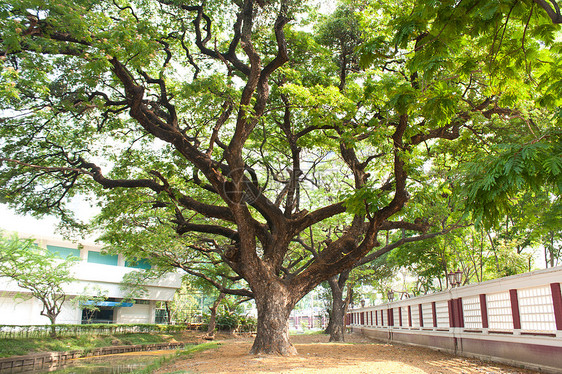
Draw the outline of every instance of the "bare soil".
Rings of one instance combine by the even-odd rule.
[[[220,343],[219,348],[196,353],[190,357],[181,359],[161,368],[157,373],[245,373],[290,373],[309,374],[348,373],[352,374],[365,373],[386,374],[391,373],[458,374],[510,374],[521,373],[528,374],[536,372],[478,360],[459,357],[425,348],[394,344],[386,344],[370,340],[358,334],[346,335],[346,343],[328,343],[328,335],[292,335],[291,340],[299,352],[299,356],[287,357],[249,354],[253,338],[218,336],[216,341]]]

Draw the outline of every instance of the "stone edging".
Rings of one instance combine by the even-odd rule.
[[[28,371],[37,368],[42,368],[57,365],[71,359],[86,357],[91,357],[122,353],[160,350],[171,349],[175,349],[183,347],[186,344],[177,342],[175,343],[161,343],[138,345],[113,346],[98,348],[86,351],[82,350],[77,350],[65,352],[50,352],[4,358],[0,358],[0,373],[11,373]]]

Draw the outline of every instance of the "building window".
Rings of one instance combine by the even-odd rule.
[[[80,250],[75,248],[59,247],[60,246],[47,245],[46,247],[48,251],[62,258],[66,258],[72,256],[76,257],[80,257]]]
[[[145,259],[135,259],[131,260],[126,260],[125,262],[125,266],[128,267],[141,269],[145,269],[146,270],[151,269],[151,266],[149,262]]]
[[[118,256],[116,255],[105,255],[100,252],[94,251],[88,251],[88,257],[87,261],[90,263],[94,263],[101,264],[117,266],[118,264]]]
[[[155,312],[155,323],[158,324],[164,324],[168,323],[168,315],[166,309],[156,309]]]
[[[92,310],[82,309],[82,315],[81,324],[98,324],[102,323],[105,324],[109,324],[114,323],[114,307],[105,307],[101,306],[96,310]]]

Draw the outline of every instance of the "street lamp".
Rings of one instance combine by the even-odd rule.
[[[455,273],[451,272],[450,271],[447,275],[448,284],[453,288],[454,288],[455,282]]]
[[[462,279],[463,271],[459,269],[456,270],[458,271],[448,273],[447,276],[448,281],[452,288],[458,287],[462,284]]]
[[[387,293],[387,295],[389,302],[392,302],[394,298],[394,291],[390,290]]]
[[[458,288],[461,285],[462,281],[463,270],[457,269],[457,271],[455,273],[455,280]]]

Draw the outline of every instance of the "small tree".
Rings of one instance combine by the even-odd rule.
[[[76,262],[76,257],[69,257],[63,260],[52,253],[36,245],[34,239],[19,239],[16,234],[8,238],[0,234],[0,276],[11,278],[20,287],[28,291],[35,298],[42,302],[43,307],[40,314],[47,317],[51,323],[51,336],[56,337],[55,324],[57,318],[67,297],[62,286],[75,280],[71,272],[71,266]]]
[[[100,304],[108,299],[107,291],[100,288],[96,286],[92,289],[86,287],[81,295],[79,295],[73,299],[73,303],[83,311],[82,322],[86,321],[87,323],[91,323],[95,313],[100,311]]]

